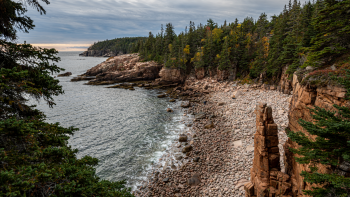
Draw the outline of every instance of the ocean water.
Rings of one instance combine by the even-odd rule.
[[[168,102],[169,98],[160,99],[156,97],[162,90],[147,90],[136,87],[134,91],[119,89],[110,89],[105,86],[93,86],[83,85],[87,81],[71,82],[71,78],[85,72],[90,68],[107,59],[100,57],[82,57],[78,56],[79,52],[60,52],[61,61],[57,65],[67,70],[64,72],[72,72],[73,75],[69,77],[59,77],[60,83],[63,87],[65,94],[55,97],[56,106],[50,108],[43,102],[39,102],[37,108],[43,111],[47,116],[47,121],[52,123],[57,122],[66,127],[72,126],[80,129],[69,139],[69,145],[79,150],[78,154],[78,158],[88,155],[99,159],[99,164],[96,169],[97,175],[103,179],[112,181],[127,180],[129,186],[134,188],[146,179],[146,175],[152,164],[157,161],[175,139],[178,132],[182,129],[184,125],[180,123],[181,113],[178,109],[173,113],[166,112],[167,107],[178,108],[179,103],[172,103]]]

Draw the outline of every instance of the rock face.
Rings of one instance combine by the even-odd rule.
[[[259,103],[256,108],[256,125],[257,131],[254,136],[254,154],[253,167],[250,172],[251,174],[251,178],[250,182],[245,184],[244,187],[247,197],[253,197],[257,196],[261,197],[274,196],[286,196],[292,194],[291,189],[291,183],[290,176],[280,171],[280,157],[278,143],[279,145],[278,134],[278,130],[277,126],[274,122],[272,115],[272,108],[267,106],[266,107],[266,103]]]
[[[178,83],[182,83],[185,81],[186,77],[187,76],[183,73],[182,73],[180,69],[162,68],[159,73],[159,75],[161,78],[158,83],[161,85],[171,84]]]
[[[275,135],[277,128],[270,117],[268,107],[264,107],[266,104],[261,104],[257,109],[257,132],[254,137],[254,156],[253,167],[251,170],[251,181],[245,185],[246,196],[291,196],[306,197],[302,190],[311,190],[313,185],[305,182],[300,174],[303,171],[309,171],[309,165],[305,164],[300,164],[295,161],[295,155],[288,149],[301,147],[296,143],[291,141],[289,138],[283,146],[284,151],[283,160],[285,172],[279,171],[279,148],[275,146],[279,142]],[[298,120],[301,119],[311,122],[313,120],[308,109],[317,106],[327,110],[336,111],[333,105],[336,104],[340,106],[350,107],[350,103],[345,100],[346,89],[339,87],[332,86],[322,87],[317,87],[303,86],[299,83],[297,75],[293,74],[293,79],[291,84],[286,83],[278,88],[287,94],[293,89],[293,94],[290,100],[289,121],[288,128],[293,131],[300,131],[310,138],[316,138],[312,136],[298,124]],[[319,173],[332,173],[331,169],[327,166],[318,164]],[[342,168],[343,174],[350,174],[350,166]],[[284,111],[280,110],[277,114],[284,114]],[[341,165],[346,166],[346,164]]]
[[[159,72],[162,67],[163,66],[159,65],[152,61],[148,62],[139,62],[139,56],[136,54],[132,54],[130,55],[125,55],[113,57],[90,69],[83,75],[88,76],[96,76],[96,79],[89,82],[89,84],[93,84],[98,83],[102,81],[121,82],[137,81],[146,80],[153,80],[159,77]]]
[[[290,94],[290,93],[292,90],[292,80],[289,79],[289,74],[286,73],[288,68],[288,66],[286,66],[282,68],[282,73],[280,81],[278,85],[277,89],[285,94]]]
[[[222,70],[222,71],[218,69],[217,70],[217,80],[219,81],[223,81],[229,78],[230,74],[229,70]]]
[[[63,77],[72,75],[72,73],[71,72],[67,72],[62,74],[57,75],[57,77]]]
[[[205,76],[205,69],[203,68],[199,68],[197,69],[196,67],[195,71],[195,75],[197,79],[203,79]]]
[[[293,81],[292,85],[293,89],[293,94],[290,105],[289,118],[289,129],[293,131],[300,131],[304,133],[311,138],[315,137],[310,135],[298,124],[298,120],[301,119],[308,121],[312,121],[309,110],[306,108],[313,108],[313,106],[317,106],[329,110],[336,110],[333,106],[335,104],[342,106],[350,107],[350,105],[345,99],[346,89],[340,87],[336,87],[332,86],[312,88],[306,87],[301,86],[298,80],[296,75],[293,75]],[[309,169],[307,165],[298,164],[294,158],[295,155],[289,151],[289,147],[293,148],[297,148],[300,146],[289,139],[284,145],[285,155],[285,165],[286,173],[291,176],[292,180],[292,189],[293,195],[298,196],[307,196],[301,191],[305,189],[308,190],[313,187],[309,184],[304,182],[302,177],[300,175],[301,172]],[[319,165],[319,172],[324,173],[331,173],[330,169],[325,166]]]

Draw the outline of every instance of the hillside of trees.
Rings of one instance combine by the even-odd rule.
[[[122,54],[126,54],[130,53],[133,45],[140,41],[144,41],[148,38],[144,37],[126,37],[122,38],[116,38],[111,40],[99,41],[90,46],[88,50],[110,51],[116,53],[114,54],[118,54],[120,52],[124,53]]]
[[[154,35],[150,32],[147,40],[141,40],[132,48],[133,52],[139,52],[141,57],[145,60],[153,60],[172,68],[179,68],[190,71],[196,68],[227,70],[236,71],[237,78],[248,76],[253,79],[262,75],[271,82],[276,82],[281,73],[283,67],[288,65],[288,74],[292,73],[300,67],[310,66],[320,68],[333,65],[338,57],[348,53],[350,47],[349,43],[350,39],[349,1],[321,0],[302,4],[294,0],[284,7],[281,14],[272,16],[270,20],[264,12],[256,21],[250,17],[245,18],[242,22],[236,20],[230,23],[226,22],[220,26],[211,19],[207,20],[207,25],[200,24],[196,26],[192,21],[184,31],[177,36],[174,32],[174,26],[170,23],[166,24],[165,30],[162,25],[160,33]]]

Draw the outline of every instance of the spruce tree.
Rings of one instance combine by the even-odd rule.
[[[113,182],[101,180],[96,176],[94,167],[98,164],[98,160],[89,156],[77,159],[76,155],[77,151],[68,146],[68,138],[78,129],[60,127],[59,123],[51,124],[45,122],[45,115],[26,103],[28,96],[37,99],[44,99],[51,108],[55,105],[53,96],[64,93],[58,81],[49,75],[64,70],[55,65],[59,60],[56,49],[48,49],[36,48],[28,44],[18,44],[13,41],[17,38],[17,30],[27,32],[34,27],[33,21],[25,14],[27,10],[23,3],[27,3],[45,15],[45,10],[39,2],[34,0],[25,0],[19,3],[9,0],[1,0],[0,5],[0,103],[0,196],[121,196],[132,196],[129,189],[125,188],[125,181]],[[49,4],[48,0],[43,0],[44,4]]]
[[[313,19],[313,25],[315,29],[318,33],[316,37],[312,39],[312,45],[309,49],[310,54],[308,56],[305,66],[310,66],[319,67],[331,62],[335,58],[349,50],[350,48],[348,43],[350,42],[350,17],[349,13],[350,7],[350,1],[328,0],[318,1],[316,5],[319,9],[319,10]]]
[[[310,122],[300,119],[299,123],[307,132],[315,137],[314,139],[300,131],[298,132],[288,131],[287,134],[291,140],[302,146],[299,148],[291,149],[292,152],[300,156],[295,157],[296,161],[301,164],[310,164],[310,171],[303,171],[301,175],[303,176],[305,181],[312,184],[317,184],[317,186],[312,188],[312,190],[305,190],[305,194],[316,197],[333,196],[346,197],[350,192],[350,177],[345,175],[349,169],[350,163],[350,109],[347,107],[341,107],[335,104],[334,107],[335,111],[329,111],[316,106],[314,109],[310,109],[314,122]],[[347,74],[345,78],[338,78],[341,84],[347,88],[349,96],[350,90],[350,71],[347,71]],[[331,174],[325,174],[318,172],[318,164],[329,166],[331,170]]]

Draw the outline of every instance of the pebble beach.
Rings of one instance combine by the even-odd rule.
[[[181,121],[186,125],[184,130],[179,131],[179,137],[170,147],[168,152],[153,166],[148,175],[148,179],[134,192],[135,196],[141,197],[158,196],[162,197],[169,196],[181,197],[200,196],[245,196],[243,185],[249,181],[254,155],[254,135],[256,131],[256,121],[255,108],[260,101],[272,107],[274,120],[278,127],[278,131],[281,165],[282,172],[284,170],[282,145],[287,139],[285,129],[288,124],[288,113],[291,96],[274,90],[267,90],[249,85],[240,85],[235,82],[218,82],[209,78],[198,80],[189,77],[186,81],[184,88],[200,94],[200,97],[191,98],[190,101],[179,101],[184,108],[172,109],[173,110],[182,110],[184,114]]]

